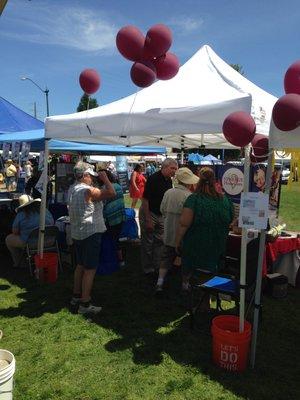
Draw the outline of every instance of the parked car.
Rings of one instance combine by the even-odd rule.
[[[283,170],[282,168],[281,177],[282,175],[281,180],[282,184],[287,184],[289,179],[290,174],[290,170],[285,168]]]

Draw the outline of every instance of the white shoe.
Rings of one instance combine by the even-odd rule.
[[[84,306],[80,304],[79,306],[78,313],[79,314],[83,315],[88,314],[97,314],[101,312],[102,308],[103,307],[97,306],[95,306],[91,304],[87,305],[89,306]]]

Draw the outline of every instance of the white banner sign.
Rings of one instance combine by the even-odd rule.
[[[11,158],[16,161],[19,161],[20,146],[20,142],[14,142],[12,143],[11,152]]]
[[[267,229],[268,215],[269,196],[261,192],[249,192],[247,193],[242,193],[241,196],[240,208],[239,217],[239,227],[250,229]]]
[[[30,143],[24,142],[22,142],[21,155],[21,162],[23,162],[27,161],[29,157],[30,147],[31,147]]]
[[[5,160],[9,159],[10,143],[3,143],[2,150],[3,151],[2,154],[3,159]]]

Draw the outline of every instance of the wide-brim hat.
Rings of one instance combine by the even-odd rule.
[[[175,176],[178,183],[189,184],[194,185],[192,184],[197,184],[199,181],[199,177],[194,174],[193,173],[190,169],[186,167],[182,167],[177,170]]]
[[[37,198],[38,199],[34,199],[30,196],[25,194],[25,195],[20,196],[19,199],[20,207],[19,205],[16,209],[16,211],[18,211],[31,204],[36,202],[40,203],[41,201],[41,199]]]

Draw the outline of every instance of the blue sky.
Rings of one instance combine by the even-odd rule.
[[[242,65],[247,78],[265,90],[277,96],[283,95],[283,77],[288,65],[300,58],[299,33],[300,9],[299,0],[254,0],[250,1],[222,0],[147,1],[127,0],[30,0],[9,0],[0,19],[0,46],[1,54],[0,95],[28,113],[33,113],[33,103],[37,102],[37,113],[40,120],[46,116],[45,95],[28,81],[22,81],[19,77],[26,76],[36,81],[40,86],[49,88],[50,114],[54,115],[75,112],[82,92],[77,79],[84,68],[95,68],[100,73],[102,82],[100,90],[95,95],[99,104],[105,104],[135,92],[136,88],[131,82],[129,74],[131,63],[123,58],[118,52],[115,45],[115,37],[118,30],[125,25],[134,24],[145,33],[154,24],[163,23],[170,27],[173,33],[173,44],[171,50],[177,54],[182,65],[204,44],[209,44],[219,56],[229,63],[238,63]]]

